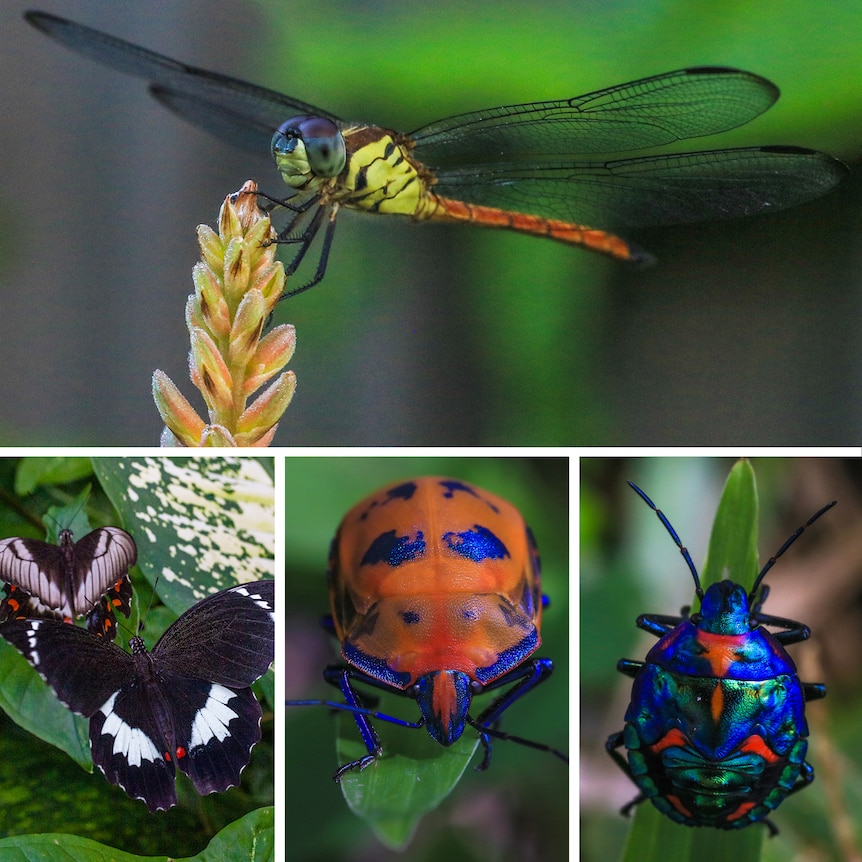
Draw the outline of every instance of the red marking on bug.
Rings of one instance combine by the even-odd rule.
[[[746,802],[739,805],[735,811],[727,815],[725,819],[729,822],[740,819],[748,815],[749,812],[756,806],[756,802]]]
[[[691,812],[685,807],[677,796],[669,795],[666,798],[677,811],[685,817],[691,819],[693,816]]]
[[[697,642],[705,649],[701,657],[707,661],[715,677],[720,678],[726,678],[732,665],[739,661],[740,652],[744,650],[748,634],[734,635],[719,634],[698,630],[697,635]]]
[[[688,739],[681,729],[677,728],[672,728],[665,736],[649,747],[649,750],[657,754],[670,747],[687,747]]]
[[[176,755],[178,760],[180,760],[188,754],[185,748],[179,745],[176,749]]]
[[[773,752],[762,737],[754,733],[746,739],[738,749],[739,753],[752,753],[759,756],[769,763],[773,763],[779,760],[779,756]]]

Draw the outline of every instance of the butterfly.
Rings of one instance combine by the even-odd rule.
[[[11,618],[52,617],[69,621],[86,613],[89,630],[113,640],[116,634],[116,609],[129,617],[132,592],[127,570],[137,562],[137,548],[130,534],[117,527],[104,527],[94,530],[75,543],[71,530],[65,529],[59,532],[59,545],[34,539],[14,537],[0,541],[0,580],[7,584],[0,612]]]
[[[49,619],[10,620],[0,625],[0,633],[23,654],[68,708],[90,719],[89,734],[92,760],[110,783],[119,785],[130,797],[143,800],[152,813],[176,805],[175,768],[188,775],[198,793],[204,795],[237,785],[255,744],[261,739],[261,708],[249,686],[265,673],[274,659],[274,581],[266,580],[235,586],[206,597],[181,615],[164,633],[149,653],[140,636],[130,638],[131,654],[80,627]]]

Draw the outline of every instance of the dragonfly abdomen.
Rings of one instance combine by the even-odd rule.
[[[647,263],[652,257],[636,246],[609,232],[563,221],[480,205],[470,204],[459,200],[438,196],[431,192],[428,199],[436,205],[425,208],[421,214],[417,213],[416,217],[434,220],[465,222],[487,227],[517,231],[531,235],[547,237],[567,244],[578,245],[620,260],[638,263]]]

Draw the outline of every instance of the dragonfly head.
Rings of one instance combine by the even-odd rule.
[[[271,147],[273,156],[285,182],[293,188],[303,189],[313,184],[315,180],[334,177],[341,173],[346,163],[346,150],[343,137],[335,123],[325,118],[310,116],[297,116],[281,124],[273,137]]]

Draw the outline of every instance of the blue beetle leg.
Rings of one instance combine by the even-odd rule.
[[[769,818],[763,818],[761,822],[768,828],[770,834],[769,835],[770,838],[775,837],[779,832],[778,828],[775,825]]]
[[[518,683],[509,690],[496,699],[475,719],[475,723],[482,726],[491,726],[497,721],[504,711],[525,694],[547,679],[553,671],[553,660],[542,658],[536,658],[529,660],[524,664],[488,684],[481,690],[488,691],[513,683]]]
[[[751,619],[759,624],[783,628],[787,631],[772,632],[773,637],[783,645],[791,644],[807,640],[810,636],[810,628],[805,624],[786,618],[763,614],[759,612],[751,613]]]
[[[353,769],[362,770],[373,762],[382,752],[382,746],[378,736],[367,716],[353,712],[353,716],[367,750],[369,754],[357,760],[341,766],[333,776],[333,780],[339,783],[344,773]],[[341,689],[348,706],[363,707],[362,702],[351,685],[349,671],[338,666],[328,666],[323,673],[326,681]]]
[[[491,747],[490,738],[487,733],[480,732],[480,741],[483,747],[483,758],[479,765],[475,767],[475,771],[480,772],[487,770],[490,765],[491,757]]]
[[[630,778],[633,778],[628,761],[616,750],[620,747],[624,745],[624,731],[619,731],[610,735],[606,741],[605,746],[607,752],[623,772]]]
[[[795,783],[787,792],[788,796],[803,789],[813,782],[815,776],[813,767],[805,760]]]
[[[803,681],[802,686],[804,695],[806,701],[816,700],[826,696],[826,688],[824,684],[816,683],[804,683]]]
[[[675,628],[682,622],[684,618],[680,616],[651,614],[643,614],[638,617],[636,621],[636,626],[660,638],[667,634]]]
[[[645,663],[633,660],[622,659],[617,662],[617,670],[622,673],[633,678],[635,678]]]
[[[550,659],[536,658],[513,670],[484,687],[482,691],[489,691],[512,683],[516,683],[512,688],[493,701],[475,720],[468,718],[468,722],[479,731],[484,753],[481,763],[476,767],[476,771],[485,771],[491,763],[491,745],[488,733],[484,733],[483,728],[498,738],[507,739],[538,749],[549,751],[567,762],[567,757],[557,750],[545,745],[531,742],[496,730],[496,726],[502,713],[517,700],[549,677],[553,671],[553,663]]]
[[[606,751],[629,779],[634,780],[629,763],[616,749],[624,745],[624,731],[619,731],[610,735],[605,743]],[[632,808],[646,800],[649,797],[641,793],[620,809],[620,813],[624,816],[629,816]]]

